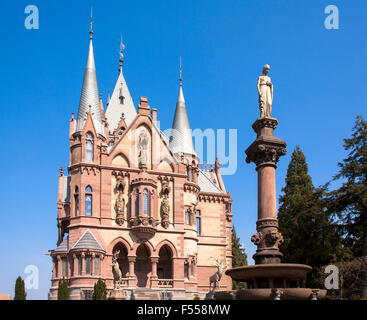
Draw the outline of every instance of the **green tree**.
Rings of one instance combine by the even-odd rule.
[[[107,288],[105,282],[100,278],[94,285],[93,297],[91,298],[94,300],[107,300]]]
[[[26,294],[24,281],[20,276],[16,279],[15,288],[14,300],[26,300]]]
[[[240,242],[240,238],[238,238],[236,233],[234,225],[232,228],[232,268],[236,267],[243,266],[247,265],[247,256],[245,252],[245,250],[242,246]],[[244,282],[234,281],[233,280],[232,285],[233,290],[236,290],[241,289],[246,287],[246,285]]]
[[[357,116],[355,124],[352,130],[352,137],[348,139],[344,139],[344,149],[348,152],[348,156],[342,162],[338,163],[340,169],[338,174],[332,180],[344,180],[338,189],[329,193],[329,211],[337,215],[341,221],[340,225],[343,231],[344,237],[344,245],[352,250],[355,257],[367,256],[367,161],[367,124],[361,116]]]
[[[59,280],[58,291],[58,300],[69,300],[69,293],[68,284],[67,280],[63,278]]]
[[[279,229],[284,238],[284,242],[281,246],[280,249],[283,254],[282,262],[298,263],[302,263],[310,265],[315,268],[323,266],[335,261],[339,260],[342,250],[340,239],[336,226],[331,217],[326,211],[325,188],[314,189],[311,178],[308,173],[308,166],[304,155],[298,145],[292,154],[291,160],[288,167],[285,186],[282,190],[283,193],[279,199],[280,206],[278,211]],[[307,284],[312,285],[312,273]]]
[[[349,153],[343,161],[338,163],[339,169],[339,173],[333,177],[333,181],[339,180],[343,181],[339,188],[329,193],[329,211],[337,216],[340,220],[340,226],[343,233],[343,242],[344,246],[350,249],[355,257],[367,257],[367,124],[361,116],[357,116],[352,132],[352,137],[348,139],[344,139],[344,149]],[[367,268],[363,275],[363,285],[364,289],[363,296],[367,300]]]

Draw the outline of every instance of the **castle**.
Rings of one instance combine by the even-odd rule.
[[[105,280],[108,290],[112,290],[116,284],[116,272],[120,274],[118,285],[124,290],[127,299],[192,299],[196,296],[205,297],[209,290],[209,278],[219,269],[218,262],[225,264],[229,269],[232,265],[231,237],[232,205],[231,194],[227,193],[220,172],[220,164],[218,160],[210,168],[200,165],[200,160],[195,152],[180,75],[179,90],[171,136],[169,140],[157,125],[157,109],[150,108],[146,97],[141,97],[136,110],[123,74],[123,55],[121,47],[119,75],[113,93],[108,98],[106,112],[99,96],[93,48],[93,32],[91,27],[89,49],[77,118],[71,117],[69,137],[70,145],[70,161],[67,174],[60,169],[57,202],[58,213],[57,217],[58,237],[56,249],[50,251],[53,267],[49,299],[56,299],[59,280],[63,278],[68,280],[70,299],[90,299],[94,285],[99,278]],[[219,285],[220,289],[230,290],[232,286],[231,278],[223,274]]]

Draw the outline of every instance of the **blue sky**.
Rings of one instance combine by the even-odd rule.
[[[298,143],[305,154],[315,186],[328,182],[337,170],[337,164],[345,155],[342,145],[344,138],[349,137],[356,115],[366,116],[366,83],[364,69],[367,53],[365,37],[365,17],[367,6],[365,1],[318,0],[308,1],[265,0],[199,1],[20,1],[1,2],[0,55],[1,120],[0,133],[3,140],[0,164],[2,169],[0,186],[1,202],[0,247],[2,254],[0,269],[0,293],[12,293],[17,275],[25,276],[24,269],[27,265],[35,265],[39,268],[40,286],[38,290],[28,290],[28,298],[46,299],[51,277],[51,259],[44,253],[55,247],[57,238],[56,215],[58,170],[60,166],[67,167],[69,158],[68,123],[72,112],[77,112],[87,54],[90,6],[94,6],[94,46],[99,89],[105,100],[108,90],[112,91],[117,79],[119,39],[122,31],[126,47],[124,73],[135,104],[140,96],[147,96],[152,107],[159,107],[158,116],[163,129],[171,126],[178,92],[178,59],[182,56],[184,75],[184,92],[192,128],[238,129],[238,163],[236,175],[224,177],[225,183],[233,198],[234,223],[249,256],[256,250],[249,239],[255,230],[257,193],[255,165],[246,165],[244,151],[256,137],[250,126],[258,116],[256,81],[265,62],[272,66],[270,74],[275,88],[273,115],[280,120],[275,134],[288,143],[288,154],[279,161],[277,173],[277,194],[282,187],[291,153]],[[27,30],[24,26],[24,8],[31,3],[38,6],[40,18],[39,30]],[[331,4],[338,5],[340,12],[340,30],[326,30],[324,8]]]

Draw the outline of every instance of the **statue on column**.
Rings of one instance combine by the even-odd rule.
[[[270,65],[266,64],[263,69],[262,75],[258,77],[257,86],[259,97],[260,118],[271,117],[273,97],[273,85],[271,81],[271,79],[268,75],[268,74],[270,70]]]

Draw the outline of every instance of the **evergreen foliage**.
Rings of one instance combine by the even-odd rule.
[[[25,285],[24,281],[20,276],[16,279],[15,288],[14,300],[26,300],[26,296]]]
[[[343,180],[341,186],[336,190],[329,193],[328,206],[329,212],[335,214],[340,220],[340,226],[343,233],[343,242],[344,246],[350,249],[355,257],[367,256],[367,124],[361,116],[357,116],[352,132],[352,137],[348,139],[344,139],[344,149],[348,152],[348,156],[341,162],[338,165],[340,169],[338,174],[332,180]]]
[[[101,278],[94,284],[94,288],[92,300],[107,300],[107,288],[105,283]]]
[[[69,300],[69,293],[68,284],[67,280],[63,278],[59,280],[58,290],[58,294],[57,299],[60,300]]]
[[[242,246],[240,242],[240,238],[236,235],[235,227],[233,225],[232,230],[232,266],[233,268],[247,265],[247,256],[245,252],[245,250]],[[246,284],[242,282],[234,281],[233,280],[232,285],[233,290],[241,289],[246,287]]]
[[[298,145],[293,153],[288,167],[285,186],[282,190],[283,193],[279,199],[280,206],[278,211],[279,229],[284,238],[284,242],[281,246],[280,249],[283,254],[282,262],[307,264],[317,268],[339,260],[343,252],[340,240],[336,225],[332,219],[331,215],[327,213],[325,196],[326,190],[322,188],[315,189],[308,173],[308,166],[304,155]],[[311,279],[308,284],[312,284],[312,274]]]

